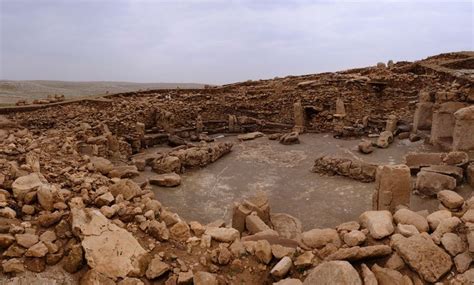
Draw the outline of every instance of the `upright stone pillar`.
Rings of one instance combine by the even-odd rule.
[[[202,132],[203,132],[204,128],[203,120],[202,119],[201,115],[198,115],[196,119],[196,131],[198,134]]]
[[[336,101],[336,109],[335,116],[340,117],[345,117],[346,115],[345,105],[343,100],[341,98],[337,98]]]
[[[454,113],[455,120],[455,124],[453,134],[453,150],[474,150],[474,104],[472,106],[460,109]]]
[[[415,132],[419,130],[430,130],[432,125],[433,109],[433,105],[435,105],[431,102],[424,102],[420,103],[417,103],[415,112],[414,117],[413,128],[413,132]]]
[[[229,115],[228,118],[228,126],[229,132],[233,133],[237,133],[240,132],[240,126],[239,128],[237,117],[234,115]]]
[[[410,202],[411,188],[411,179],[410,168],[407,166],[402,164],[400,165],[389,165],[379,166],[376,171],[375,191],[373,195],[373,210],[387,210],[394,212],[398,205],[404,205],[408,206]]]
[[[295,126],[294,127],[294,131],[300,133],[304,132],[305,124],[305,118],[304,109],[302,105],[301,100],[299,100],[294,103],[294,122]]]
[[[386,126],[385,130],[388,131],[390,131],[392,134],[396,132],[398,120],[397,117],[394,115],[390,115],[387,120],[386,122]]]
[[[455,123],[454,113],[460,109],[466,107],[466,104],[461,102],[446,102],[435,106],[433,110],[433,116],[430,141],[433,145],[442,146],[444,142],[452,140]]]

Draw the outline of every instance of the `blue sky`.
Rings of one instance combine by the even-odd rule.
[[[41,79],[46,80],[103,81],[230,83],[237,81],[330,71],[373,65],[380,61],[395,60],[415,60],[443,52],[466,50],[474,50],[474,36],[473,1],[263,1],[150,1],[131,0],[125,1],[47,0],[0,0],[0,58],[1,64],[0,79],[21,80]]]

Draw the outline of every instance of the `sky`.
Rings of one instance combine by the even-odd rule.
[[[187,82],[221,84],[242,81],[339,70],[374,65],[379,62],[406,60],[413,61],[444,52],[474,50],[474,1],[322,1],[260,0],[246,1],[216,0],[212,1],[78,0],[0,0],[0,79],[17,80],[123,81],[140,82]]]

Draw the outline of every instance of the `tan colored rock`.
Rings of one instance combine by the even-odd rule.
[[[168,173],[155,175],[149,178],[150,184],[165,187],[175,187],[181,184],[181,176],[173,172],[172,173]]]
[[[393,141],[393,136],[392,132],[388,131],[383,131],[377,139],[376,143],[377,147],[382,148],[387,148]]]
[[[445,219],[441,220],[438,226],[435,231],[431,234],[431,236],[433,240],[436,244],[439,244],[443,235],[446,233],[452,232],[461,224],[461,220],[459,218],[455,217]]]
[[[372,153],[374,150],[374,149],[373,145],[371,141],[364,140],[358,144],[358,149],[361,153],[366,154]]]
[[[464,203],[464,198],[455,192],[453,191],[447,190],[443,190],[439,192],[438,191],[437,197],[440,202],[446,207],[450,209],[457,209],[461,207]]]
[[[271,269],[270,274],[275,277],[280,278],[284,277],[288,273],[292,266],[292,261],[290,257],[285,256]]]
[[[45,209],[48,210],[53,210],[54,199],[53,196],[53,189],[52,185],[48,184],[43,184],[38,187],[37,193],[36,191],[38,201],[41,206]]]
[[[431,239],[422,235],[416,235],[408,238],[401,237],[394,242],[393,247],[406,263],[426,281],[429,282],[436,282],[446,273],[452,268],[452,262],[450,256],[443,250],[434,244]]]
[[[303,269],[309,267],[313,264],[313,259],[315,258],[314,254],[310,251],[305,251],[305,252],[297,257],[294,262],[295,267]]]
[[[271,224],[273,225],[273,229],[278,232],[280,236],[285,238],[292,239],[297,239],[301,236],[302,230],[302,224],[300,220],[290,215],[283,213],[275,213],[271,215]]]
[[[365,234],[360,231],[356,230],[354,230],[344,235],[343,238],[344,242],[350,247],[359,245],[363,243],[366,239],[366,238]]]
[[[238,139],[242,141],[251,140],[264,136],[264,134],[260,132],[250,132],[252,133],[241,134],[237,136]]]
[[[329,255],[326,259],[329,260],[344,260],[353,261],[385,256],[389,255],[392,251],[390,246],[384,245],[376,245],[372,246],[361,247],[357,246],[346,248],[340,248],[335,252]]]
[[[376,264],[372,267],[372,271],[375,275],[378,282],[378,284],[383,285],[399,284],[400,285],[410,285],[412,284],[410,279],[408,277],[408,280],[399,272],[395,270],[387,268],[382,268]]]
[[[26,248],[29,248],[38,243],[39,239],[37,235],[33,234],[28,234],[19,234],[15,235],[16,240],[18,244]]]
[[[25,256],[30,257],[41,257],[45,256],[48,252],[48,249],[42,241],[39,242],[32,246],[25,252]]]
[[[20,273],[25,271],[24,265],[21,259],[13,258],[12,259],[4,260],[2,262],[2,268],[4,273]]]
[[[287,279],[283,279],[277,282],[274,282],[273,285],[300,285],[304,284],[298,279],[294,278],[285,278]]]
[[[215,240],[222,242],[231,242],[240,237],[240,236],[239,232],[235,229],[231,228],[224,228],[210,227],[206,229],[205,234],[209,235]]]
[[[427,222],[426,218],[408,209],[402,209],[398,210],[393,217],[396,223],[398,224],[398,223],[415,226],[418,230],[420,232],[428,232],[429,228],[428,222]]]
[[[93,269],[91,269],[84,274],[80,280],[79,284],[82,285],[115,285],[115,282],[111,279],[107,277],[99,272]]]
[[[118,182],[110,186],[109,191],[114,195],[112,196],[116,197],[121,194],[125,200],[130,200],[141,192],[140,188],[136,183],[129,179],[122,179]]]
[[[463,273],[468,270],[473,260],[469,251],[462,252],[464,253],[459,254],[453,259],[456,267],[456,269],[459,273]]]
[[[311,285],[315,284],[322,285],[331,285],[335,284],[346,285],[362,285],[362,282],[358,273],[352,266],[349,262],[345,261],[331,261],[322,263],[313,269],[306,278],[303,283],[303,285]]]
[[[40,186],[47,182],[45,178],[39,173],[35,172],[25,176],[22,176],[18,178],[14,181],[12,185],[12,189],[14,197],[20,200],[23,200],[24,196],[28,193],[35,190]]]
[[[152,259],[146,271],[146,277],[149,279],[154,279],[159,277],[166,273],[166,272],[170,270],[170,266],[167,264],[161,261],[161,257],[157,256],[156,257]]]
[[[441,243],[446,250],[451,256],[455,256],[460,253],[466,250],[466,247],[464,243],[458,235],[453,233],[446,233],[442,236],[441,240]]]
[[[193,282],[194,285],[218,285],[218,283],[217,279],[215,275],[207,272],[201,271],[197,271],[199,272],[194,273]]]
[[[256,213],[254,213],[247,216],[245,224],[246,224],[246,228],[249,232],[251,234],[255,234],[263,231],[270,230],[270,227],[264,223]]]
[[[191,237],[190,229],[186,222],[182,221],[180,221],[171,227],[169,231],[170,231],[170,235],[173,239],[181,241],[185,241],[189,238]]]
[[[398,224],[397,225],[397,232],[401,234],[405,237],[409,237],[420,233],[417,228],[413,225],[407,225],[400,223]]]
[[[394,231],[392,220],[393,220],[392,214],[388,211],[367,211],[362,213],[359,219],[362,226],[368,229],[371,236],[376,239],[381,239],[392,234]]]
[[[336,230],[327,228],[328,229],[314,229],[302,233],[302,240],[305,245],[312,248],[321,248],[325,246],[329,243],[333,244],[337,247],[341,247],[341,240]]]
[[[72,228],[75,233],[80,236],[88,265],[93,269],[102,274],[113,279],[120,277],[125,277],[131,272],[138,271],[139,261],[146,252],[132,235],[127,231],[112,223],[96,209],[84,209],[72,208]]]
[[[397,206],[402,205],[408,206],[410,201],[410,197],[412,189],[411,184],[411,178],[410,169],[405,165],[386,165],[382,166],[378,166],[376,173],[376,187],[373,199],[373,210],[387,210],[394,212]]]
[[[434,212],[427,216],[427,220],[429,224],[431,230],[434,231],[437,227],[439,225],[440,221],[444,219],[451,218],[452,216],[451,212],[447,210],[440,210],[435,212]]]
[[[256,255],[258,261],[262,263],[267,264],[271,261],[272,257],[272,251],[271,246],[269,242],[265,240],[260,240],[256,242],[254,247],[255,251],[255,257]]]
[[[374,273],[368,268],[366,264],[362,263],[361,266],[361,273],[364,285],[378,285],[378,282]]]
[[[114,166],[113,165],[108,159],[101,157],[95,157],[95,156],[90,158],[90,161],[94,168],[98,171],[104,175],[108,175],[108,173],[112,170]]]
[[[0,234],[0,249],[5,249],[7,248],[15,242],[15,237],[10,234]]]
[[[450,176],[432,172],[420,171],[417,175],[416,183],[415,184],[415,188],[421,193],[425,195],[431,196],[435,195],[442,190],[452,190],[456,188],[456,179]]]

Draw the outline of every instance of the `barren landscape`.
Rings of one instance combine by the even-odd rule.
[[[36,99],[43,99],[50,95],[58,94],[63,95],[68,99],[79,98],[77,97],[104,95],[107,93],[114,93],[152,89],[166,89],[179,87],[182,88],[202,88],[204,84],[182,83],[143,83],[121,82],[82,82],[60,81],[37,80],[25,81],[0,80],[0,106],[14,104],[20,100],[32,101]]]
[[[86,83],[77,85],[37,82],[0,82],[0,96],[8,96],[12,105],[0,107],[0,284],[193,284],[197,285],[240,284],[310,285],[315,284],[474,284],[474,85],[474,52],[453,52],[436,55],[414,62],[389,62],[342,71],[241,82],[217,86],[186,85],[180,86]]]

